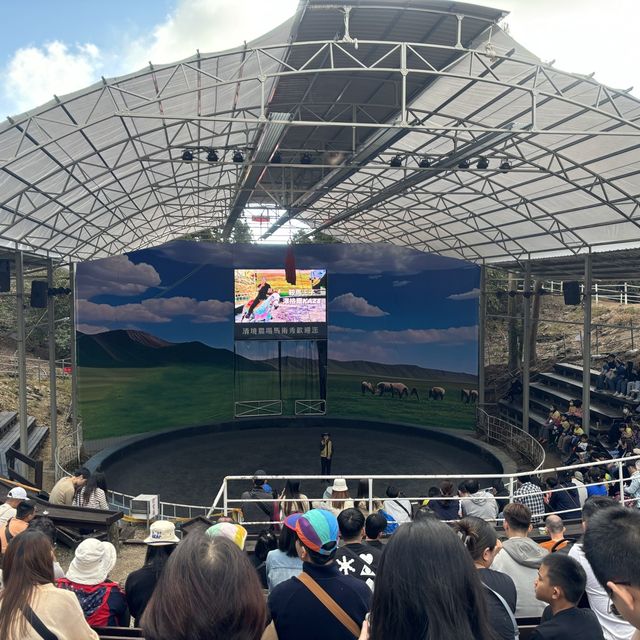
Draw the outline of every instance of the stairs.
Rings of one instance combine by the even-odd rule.
[[[530,383],[529,424],[534,433],[547,421],[550,405],[555,404],[561,412],[566,411],[570,400],[582,399],[582,364],[559,362],[554,365],[553,371],[538,373]],[[623,398],[614,397],[612,393],[596,390],[595,383],[599,372],[592,369],[590,378],[590,413],[592,433],[601,434],[607,433],[613,421],[623,418],[622,409],[631,404]],[[518,425],[522,425],[522,398],[516,398],[515,402],[509,402],[503,398],[498,401],[498,410],[501,417]]]
[[[7,471],[6,454],[11,447],[19,449],[20,441],[20,426],[17,413],[8,411],[0,411],[0,475],[7,475]],[[48,427],[38,427],[34,417],[28,416],[28,450],[27,455],[32,456],[37,450],[49,431]]]

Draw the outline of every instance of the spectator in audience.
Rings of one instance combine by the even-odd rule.
[[[8,544],[17,536],[25,531],[35,516],[35,504],[29,500],[24,500],[16,507],[16,516],[8,520],[6,524],[0,528],[0,551],[2,554],[6,553]]]
[[[298,519],[296,526],[298,555],[303,562],[303,573],[277,585],[270,594],[268,602],[278,640],[328,640],[352,640],[359,635],[362,623],[369,608],[371,592],[366,584],[350,576],[342,576],[334,560],[338,549],[338,522],[330,511],[322,509],[312,509]],[[328,609],[320,598],[324,598],[327,593],[346,614],[350,630]]]
[[[58,578],[66,577],[64,571],[55,556],[55,550],[57,539],[57,533],[56,528],[52,520],[47,517],[41,516],[33,519],[29,524],[28,530],[38,531],[46,535],[51,543],[53,551],[53,561],[54,577],[57,581]]]
[[[507,539],[502,543],[503,547],[501,552],[497,555],[493,563],[493,569],[508,574],[514,580],[518,594],[516,617],[539,617],[545,607],[535,598],[534,583],[538,569],[544,557],[549,553],[528,537],[531,528],[531,513],[527,506],[517,503],[511,503],[505,507],[503,524]]]
[[[602,364],[600,372],[597,377],[596,382],[596,390],[604,390],[606,385],[607,375],[610,370],[615,370],[615,363],[616,359],[614,354],[608,354],[608,355],[604,363]]]
[[[264,470],[259,469],[254,473],[253,485],[251,489],[242,493],[241,500],[253,500],[257,502],[243,502],[242,507],[243,521],[257,523],[244,525],[249,533],[258,533],[265,527],[264,523],[271,523],[277,520],[277,516],[272,494],[266,491],[263,486],[264,480],[257,477],[267,475]],[[272,527],[272,523],[267,526]]]
[[[395,523],[400,524],[411,521],[412,517],[412,507],[409,500],[401,496],[401,493],[398,488],[392,485],[388,485],[386,491],[387,499],[385,499],[383,509],[392,518]]]
[[[530,475],[525,475],[518,478],[519,485],[514,493],[513,502],[519,503],[528,507],[532,516],[532,522],[535,524],[539,523],[545,512],[545,507],[542,489],[537,485],[532,483]]]
[[[77,490],[84,487],[91,475],[88,469],[81,467],[75,471],[72,476],[66,476],[62,478],[55,484],[50,493],[49,500],[50,504],[58,505],[71,506]]]
[[[460,501],[455,496],[455,487],[451,481],[445,480],[440,483],[439,487],[441,500],[430,501],[428,506],[440,520],[447,521],[457,520],[460,516]]]
[[[601,587],[608,593],[611,600],[611,609],[638,630],[633,636],[633,640],[640,640],[640,514],[637,510],[618,507],[597,512],[589,522],[584,538],[584,552]]]
[[[116,550],[112,544],[92,538],[88,538],[82,541],[76,549],[65,578],[58,579],[56,583],[59,588],[71,591],[76,595],[88,623],[92,626],[129,626],[130,617],[125,596],[118,584],[108,579],[108,575],[115,565],[116,561]]]
[[[85,620],[77,599],[74,595],[55,588],[52,561],[52,547],[48,538],[41,531],[28,531],[15,539],[9,547],[3,561],[4,588],[0,593],[0,637],[4,640],[43,640],[43,637],[54,637],[60,640],[98,640],[98,635],[90,628]]]
[[[489,492],[484,490],[480,490],[478,480],[466,480],[459,490],[462,497],[461,504],[461,514],[463,517],[472,516],[479,517],[485,520],[496,520],[498,513],[497,503],[493,495]]]
[[[266,568],[266,562],[269,552],[278,548],[278,540],[273,532],[265,529],[260,532],[256,541],[253,554],[250,559],[257,573],[263,589],[268,589],[267,573]]]
[[[498,512],[501,513],[506,505],[511,501],[510,498],[509,490],[504,484],[501,478],[497,478],[493,480],[492,479],[490,491],[495,498],[498,508]]]
[[[343,544],[338,550],[335,560],[342,574],[352,576],[364,582],[373,590],[374,581],[382,551],[374,547],[367,545],[362,542],[365,532],[365,518],[361,511],[355,508],[342,510],[337,519],[340,534]]]
[[[368,515],[365,521],[365,540],[367,545],[383,551],[384,546],[381,540],[384,534],[387,524],[386,518],[380,513],[373,513]]]
[[[296,544],[297,536],[295,530],[297,520],[301,517],[302,513],[295,513],[285,517],[278,541],[278,548],[270,551],[269,552],[266,559],[266,569],[267,583],[269,591],[282,582],[302,573],[302,561],[298,556],[296,548]]]
[[[368,640],[404,640],[425,639],[488,640],[494,637],[490,627],[484,595],[480,579],[471,559],[450,527],[434,518],[401,525],[389,541],[382,556],[376,582],[368,628]],[[360,638],[366,637],[366,627]]]
[[[576,485],[579,500],[580,508],[582,508],[588,496],[587,488],[584,483],[584,477],[581,471],[577,470],[574,470],[571,479],[571,484]],[[580,438],[587,438],[588,439],[586,435],[584,435]]]
[[[330,511],[336,516],[345,508],[352,508],[354,504],[353,500],[351,500],[346,480],[340,478],[336,478],[328,489],[329,497],[325,503],[321,503],[320,507]]]
[[[603,640],[602,631],[592,610],[576,608],[586,585],[586,574],[578,562],[564,554],[550,554],[542,561],[535,584],[535,592],[537,599],[548,604],[542,615],[541,623],[533,633],[532,640],[571,640],[575,638],[582,640]]]
[[[546,517],[545,522],[545,527],[546,531],[549,536],[549,540],[541,542],[538,544],[549,552],[558,551],[567,546],[568,542],[564,537],[566,530],[563,520],[558,515],[551,514]]]
[[[145,639],[151,640],[260,640],[266,623],[265,600],[257,577],[247,556],[231,541],[223,537],[212,538],[198,533],[192,533],[183,540],[169,559],[161,575],[153,595],[144,613],[141,623]]]
[[[367,479],[361,479],[358,484],[357,494],[355,501],[355,507],[361,510],[366,519],[369,514],[369,483]],[[378,498],[373,497],[372,502],[373,512],[376,512],[383,508],[383,502]]]
[[[8,492],[6,502],[0,506],[0,527],[6,524],[8,520],[15,517],[17,507],[22,501],[27,499],[27,494],[24,488],[20,487],[14,487]]]
[[[331,475],[331,467],[334,450],[331,438],[330,433],[326,432],[321,434],[320,450],[321,470],[321,475]]]
[[[603,586],[599,583],[586,555],[583,544],[574,544],[569,552],[569,556],[577,560],[584,570],[587,577],[586,582],[586,593],[590,609],[594,612],[602,629],[605,640],[631,640],[634,633],[633,627],[627,622],[621,619],[612,612],[608,595]],[[595,496],[587,499],[582,511],[582,523],[583,531],[588,532],[592,517],[601,511],[606,509],[608,514],[615,512],[608,509],[622,509],[622,507],[611,498],[602,496]],[[618,541],[614,536],[615,532],[612,528],[608,533],[606,547],[617,547]]]
[[[77,491],[73,500],[73,506],[96,509],[109,510],[106,494],[107,489],[105,473],[98,472],[91,475],[84,486]]]
[[[178,544],[179,540],[175,534],[175,527],[173,523],[162,519],[151,524],[148,537],[143,541],[147,546],[144,564],[141,568],[130,573],[126,580],[125,587],[126,600],[130,613],[134,617],[135,625],[139,626],[142,615],[155,589],[166,563]]]
[[[640,460],[628,465],[631,476],[631,483],[624,486],[624,493],[636,499],[635,507],[640,508]]]
[[[557,478],[551,477],[546,479],[546,484],[550,491],[545,498],[552,512],[559,512],[564,521],[580,518],[580,504],[577,489],[569,480],[566,472],[559,472]]]
[[[206,535],[213,537],[221,536],[226,537],[236,544],[241,550],[244,550],[245,543],[247,536],[247,530],[242,526],[233,522],[218,522],[205,531]]]
[[[304,513],[310,509],[309,501],[306,495],[300,492],[300,480],[287,480],[284,489],[280,495],[280,517],[283,519],[294,513]],[[291,503],[289,500],[293,500]]]
[[[416,511],[414,516],[413,521],[419,521],[425,519],[438,519],[435,513],[426,505],[421,505]]]
[[[592,467],[589,472],[589,486],[586,486],[588,497],[595,495],[604,496],[608,496],[608,490],[605,484],[592,484],[595,483],[601,483],[603,480],[603,475],[602,470],[597,467]]]
[[[453,528],[458,534],[470,554],[485,589],[485,597],[488,608],[489,620],[492,628],[500,640],[513,640],[517,634],[517,623],[515,619],[515,614],[517,602],[517,594],[516,587],[511,577],[503,573],[490,569],[492,563],[502,546],[497,537],[494,527],[482,519],[475,517],[467,517],[453,524]]]

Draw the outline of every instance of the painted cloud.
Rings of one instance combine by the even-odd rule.
[[[144,263],[134,264],[125,254],[83,264],[82,269],[82,277],[78,279],[78,298],[88,299],[101,294],[128,296],[138,295],[160,284],[161,280],[160,276],[152,265]]]
[[[475,299],[479,297],[480,293],[480,288],[475,288],[471,290],[463,293],[453,294],[449,295],[447,299],[454,300],[466,300]]]
[[[350,313],[357,316],[372,317],[379,317],[389,315],[389,313],[374,305],[369,304],[365,298],[356,296],[353,293],[349,292],[338,296],[331,301],[329,307],[333,311]]]

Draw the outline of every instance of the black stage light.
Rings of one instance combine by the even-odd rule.
[[[489,161],[486,157],[482,157],[478,159],[477,165],[477,169],[484,170],[488,168],[489,166]]]
[[[470,165],[470,161],[467,159],[463,159],[463,160],[459,162],[458,167],[460,169],[469,169]]]
[[[215,149],[210,149],[207,154],[207,161],[211,163],[213,163],[218,162],[219,158],[219,157]]]
[[[500,171],[504,173],[510,171],[512,167],[510,161],[505,159],[506,160],[503,160],[500,166]]]
[[[300,160],[301,164],[311,164],[312,162],[312,158],[310,154],[308,153],[303,153]]]
[[[232,161],[235,163],[240,163],[244,162],[244,157],[243,153],[239,150],[237,150],[233,152]]]
[[[390,167],[397,168],[402,166],[402,159],[400,155],[395,155],[391,160],[389,164]]]
[[[193,152],[187,149],[183,152],[182,156],[182,160],[185,162],[192,162],[193,160]]]
[[[429,158],[425,157],[424,157],[419,161],[418,166],[421,168],[425,169],[430,167],[431,166],[431,162]]]
[[[271,159],[271,163],[274,164],[280,164],[282,161],[282,157],[280,152],[276,151],[273,155]]]

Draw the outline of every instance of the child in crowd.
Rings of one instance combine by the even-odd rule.
[[[577,605],[585,589],[586,583],[586,573],[577,561],[565,554],[555,553],[545,556],[538,571],[538,576],[535,582],[535,594],[537,599],[550,605],[543,612],[540,624],[531,636],[532,640],[570,640],[577,637],[583,640],[604,640],[602,630],[594,613],[589,609],[578,609]]]

